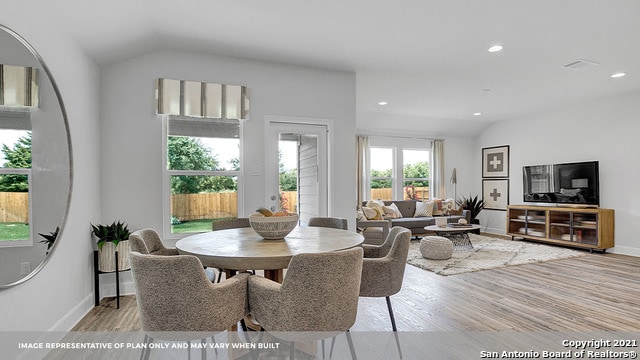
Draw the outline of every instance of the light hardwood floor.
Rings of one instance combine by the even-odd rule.
[[[585,331],[596,330],[639,331],[640,324],[640,258],[613,254],[589,254],[583,257],[536,264],[530,264],[450,276],[442,276],[407,265],[402,291],[391,297],[399,331],[462,331],[467,330],[490,331],[495,330],[542,331],[551,330]],[[96,307],[75,327],[74,331],[135,331],[140,329],[134,295],[121,298],[121,309],[115,309],[115,298],[103,299],[100,306]],[[361,298],[356,322],[352,331],[383,331],[392,330],[384,298]]]

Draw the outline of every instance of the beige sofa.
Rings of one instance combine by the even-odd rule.
[[[357,220],[357,226],[365,237],[365,243],[374,244],[381,244],[386,237],[390,228],[394,226],[400,226],[411,230],[413,236],[423,235],[428,233],[424,228],[431,225],[435,225],[435,219],[440,216],[414,217],[416,206],[416,200],[396,200],[392,201],[383,201],[386,206],[390,205],[394,202],[403,217],[383,220]],[[447,218],[447,222],[456,223],[463,218],[470,222],[470,212],[464,209],[461,215],[440,215]],[[367,204],[363,202],[363,207]]]

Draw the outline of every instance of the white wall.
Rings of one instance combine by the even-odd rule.
[[[101,73],[102,109],[101,141],[102,187],[101,196],[103,221],[124,220],[132,230],[150,226],[161,231],[163,224],[162,157],[162,122],[154,111],[154,82],[157,77],[242,85],[246,85],[250,90],[251,104],[250,115],[243,128],[244,209],[246,215],[264,204],[265,195],[264,162],[264,115],[273,115],[333,119],[335,126],[332,171],[335,183],[332,194],[330,214],[352,218],[355,199],[354,189],[355,139],[355,74],[347,72],[327,71],[279,64],[183,52],[162,51],[141,56],[103,68]],[[249,176],[249,167],[258,165],[263,169],[261,176]]]
[[[36,6],[16,2],[10,6],[3,7],[0,17],[0,23],[18,32],[37,49],[48,65],[59,86],[67,109],[73,143],[74,169],[75,180],[67,225],[58,240],[58,245],[51,259],[40,273],[22,285],[0,291],[0,305],[3,319],[0,323],[0,331],[25,331],[68,330],[92,307],[92,246],[89,235],[89,222],[99,218],[99,205],[97,195],[99,191],[98,164],[98,115],[99,103],[97,67],[78,46],[53,27],[48,19],[49,14],[42,13]]]
[[[611,252],[640,256],[640,244],[637,240],[640,229],[640,187],[635,184],[640,177],[640,143],[637,136],[640,131],[640,92],[633,92],[605,99],[599,99],[517,119],[498,123],[485,130],[478,138],[475,158],[481,159],[481,148],[502,145],[510,145],[510,204],[522,204],[522,166],[527,165],[595,160],[599,160],[600,174],[600,207],[615,209],[615,247]],[[480,213],[481,224],[490,232],[505,234],[506,219],[504,211],[486,210]],[[476,178],[476,191],[481,192],[481,178],[480,161],[474,162]]]

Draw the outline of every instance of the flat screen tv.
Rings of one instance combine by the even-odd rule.
[[[580,205],[599,206],[599,168],[598,161],[591,161],[587,162],[565,163],[559,164],[523,166],[523,180],[524,202]]]

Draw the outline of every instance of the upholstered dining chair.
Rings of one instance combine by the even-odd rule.
[[[401,290],[411,238],[411,230],[401,227],[395,227],[391,229],[389,237],[394,234],[388,251],[380,257],[366,258],[363,261],[362,278],[360,288],[360,297],[385,297],[400,357],[402,356],[397,330],[396,324],[391,303],[390,296],[397,293]]]
[[[342,218],[330,217],[311,217],[308,222],[308,226],[323,227],[347,230],[348,226],[347,219]]]
[[[163,255],[178,255],[178,251],[175,249],[166,248],[163,244],[157,232],[153,229],[149,228],[135,231],[131,233],[129,239],[131,250],[142,254]]]
[[[362,244],[362,247],[364,251],[364,258],[380,258],[386,256],[391,248],[394,241],[397,235],[407,229],[399,226],[395,226],[390,230],[383,243],[379,245]]]
[[[220,219],[212,221],[212,230],[215,231],[227,229],[242,228],[247,228],[251,226],[250,223],[249,218],[230,218],[228,219]],[[222,274],[225,270],[218,267],[218,275],[217,282],[221,281]],[[255,274],[255,270],[249,270],[254,274]]]
[[[355,353],[349,331],[356,318],[362,268],[363,249],[356,248],[326,253],[304,253],[293,256],[282,284],[255,275],[249,277],[248,288],[250,311],[262,328],[277,337],[290,342],[290,358],[293,359],[295,350],[294,341],[318,341],[345,332],[351,353],[355,359]]]
[[[246,228],[250,226],[249,218],[231,218],[227,219],[220,219],[212,221],[212,231],[227,229],[238,228]]]
[[[131,252],[130,257],[138,310],[142,329],[145,333],[144,341],[146,345],[140,357],[148,358],[150,350],[148,344],[155,339],[174,341],[188,341],[208,338],[235,325],[249,313],[246,298],[248,273],[242,273],[215,285],[209,281],[198,258],[190,255],[162,256]],[[207,355],[203,347],[203,358]]]

